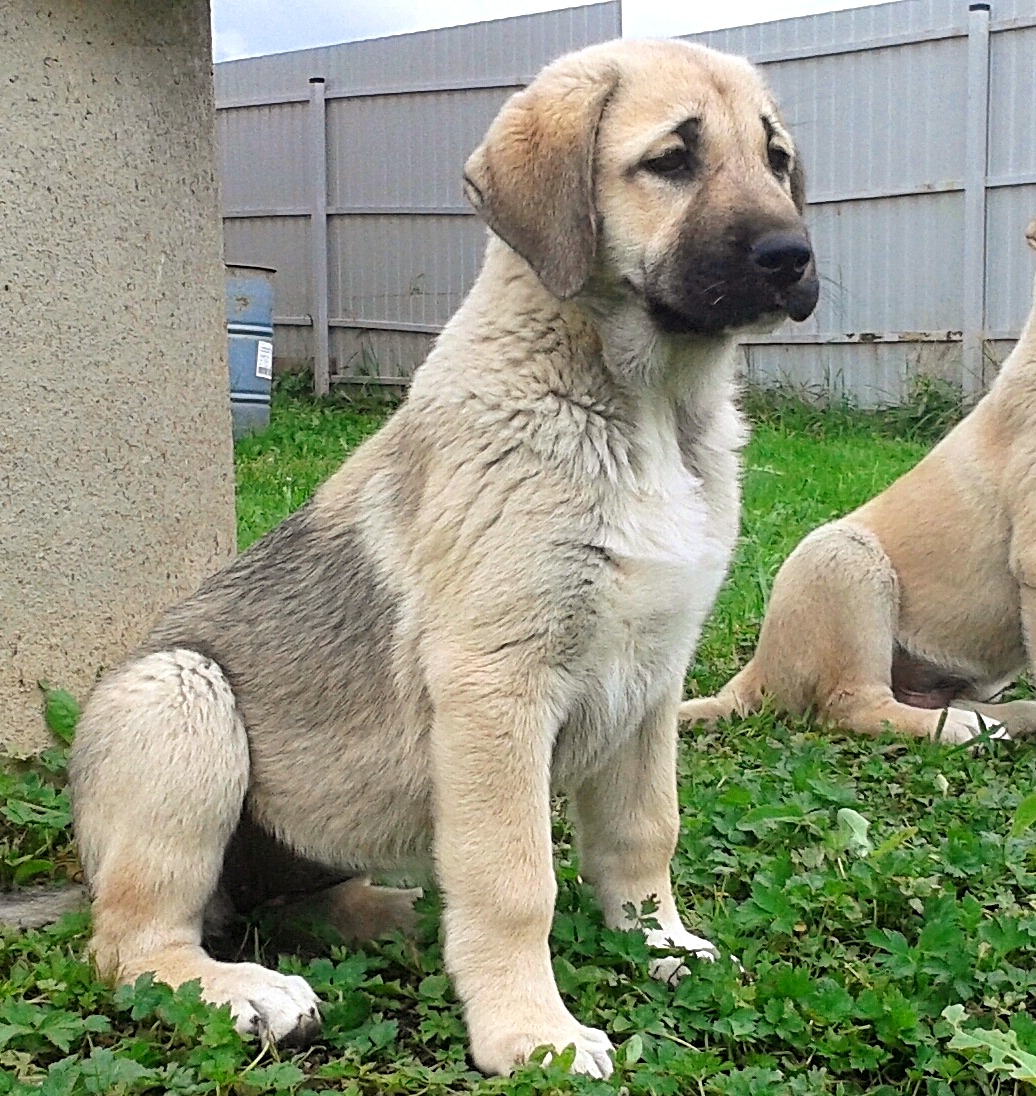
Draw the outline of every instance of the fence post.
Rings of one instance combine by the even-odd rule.
[[[310,81],[310,160],[312,167],[312,210],[310,220],[311,269],[311,312],[314,346],[314,390],[317,396],[328,395],[330,386],[328,300],[327,182],[325,82],[323,77],[312,77]]]
[[[964,183],[963,332],[963,356],[962,387],[964,396],[974,398],[983,392],[986,314],[986,226],[989,94],[989,36],[990,2],[973,2],[969,4]]]

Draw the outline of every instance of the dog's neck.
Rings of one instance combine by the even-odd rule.
[[[639,298],[626,289],[602,285],[594,279],[570,301],[560,301],[544,287],[528,262],[490,232],[482,270],[457,316],[476,310],[496,326],[522,330],[538,325],[547,328],[562,324],[572,334],[592,332],[598,344],[599,360],[618,387],[635,395],[654,394],[683,405],[698,408],[728,395],[736,367],[736,339],[728,333],[713,335],[674,335],[661,331]],[[502,303],[499,288],[502,284],[508,286],[506,304]]]

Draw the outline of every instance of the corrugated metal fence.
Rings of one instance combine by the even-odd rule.
[[[478,271],[485,231],[462,196],[462,166],[506,98],[558,54],[619,35],[619,4],[611,2],[597,5],[216,65],[217,106],[222,157],[226,253],[228,262],[259,262],[277,267],[275,347],[280,360],[315,360],[318,389],[323,369],[335,380],[399,381],[408,377],[425,356],[432,338],[458,306]]]
[[[693,36],[689,39],[746,55],[764,68],[807,159],[812,233],[825,283],[816,317],[744,346],[748,377],[768,384],[780,379],[851,396],[863,405],[900,401],[919,372],[946,378],[974,393],[989,382],[1029,309],[1033,270],[1021,234],[1036,208],[1036,10],[1032,0],[993,0],[993,10],[964,0],[903,0],[894,3]],[[556,54],[619,34],[618,2],[222,64],[216,67],[227,259],[277,266],[277,358],[316,361],[316,378],[397,382],[410,374],[475,277],[483,245],[483,231],[461,196],[461,166],[504,99]]]
[[[825,286],[815,318],[745,347],[748,376],[764,382],[782,378],[850,394],[863,403],[899,402],[918,372],[945,377],[972,393],[987,385],[1020,329],[1031,300],[1032,266],[1022,235],[1036,207],[1036,7],[1031,0],[992,0],[992,6],[957,0],[906,1],[699,35],[692,40],[746,55],[762,66],[805,153],[812,231]]]

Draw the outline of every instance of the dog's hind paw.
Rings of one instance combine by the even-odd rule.
[[[965,744],[988,731],[990,739],[1009,740],[1011,736],[1003,723],[975,712],[951,707],[946,710],[946,718],[940,729],[936,731],[935,740],[947,744]]]
[[[204,979],[203,997],[214,1004],[229,1004],[237,1032],[247,1038],[258,1038],[261,1042],[293,1046],[307,1046],[320,1031],[319,999],[305,980],[298,976],[284,975],[250,963],[219,964],[224,969]]]
[[[711,962],[719,958],[719,951],[709,940],[695,935],[682,928],[678,930],[652,929],[645,934],[648,946],[656,948],[679,949],[688,957]],[[669,983],[677,981],[688,975],[690,971],[681,956],[666,956],[649,961],[649,973],[652,978]]]
[[[415,935],[418,915],[414,912],[414,902],[423,895],[420,888],[404,889],[372,885],[367,878],[357,877],[331,889],[318,907],[327,914],[328,918],[344,939],[351,943],[362,943],[398,931],[406,935]]]

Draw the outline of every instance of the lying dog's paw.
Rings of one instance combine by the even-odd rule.
[[[711,962],[719,957],[718,949],[709,940],[695,935],[682,928],[672,930],[662,929],[651,929],[646,934],[646,940],[650,947],[681,950],[691,957]],[[650,961],[648,970],[651,977],[657,980],[668,982],[676,981],[691,973],[680,956],[666,956]]]
[[[222,969],[205,977],[203,995],[206,1000],[214,1004],[229,1004],[237,1032],[245,1037],[258,1037],[262,1042],[298,1046],[308,1045],[320,1030],[319,999],[305,980],[297,976],[287,976],[252,963],[219,964]]]
[[[421,888],[405,889],[372,885],[367,878],[357,877],[332,888],[318,908],[324,913],[347,942],[362,943],[399,931],[406,935],[415,935],[417,918],[413,903],[422,896]]]
[[[936,735],[936,740],[948,744],[961,744],[968,743],[988,729],[990,739],[1009,740],[1010,736],[1005,725],[991,718],[985,717],[975,712],[951,707],[946,710],[946,718],[941,729]]]
[[[574,1044],[576,1052],[571,1069],[573,1073],[582,1073],[594,1078],[607,1079],[613,1071],[611,1053],[613,1049],[610,1039],[603,1031],[579,1024],[571,1015],[566,1014],[563,1021],[556,1023],[531,1021],[524,1024],[508,1022],[495,1029],[491,1026],[478,1032],[472,1031],[471,1044],[473,1057],[479,1069],[490,1074],[510,1074],[515,1067],[525,1063],[539,1046],[551,1046],[560,1051]],[[548,1054],[544,1060],[548,1063],[553,1055]]]

